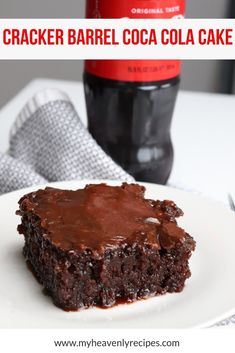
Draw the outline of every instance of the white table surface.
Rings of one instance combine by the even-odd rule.
[[[231,192],[235,200],[235,160],[234,156],[235,146],[235,96],[230,96],[215,94],[210,94],[181,91],[179,94],[172,125],[172,135],[175,153],[175,163],[169,183],[182,188],[204,194],[228,204],[227,199],[227,193]],[[10,129],[17,115],[29,98],[30,98],[37,92],[46,88],[55,88],[60,89],[69,95],[83,121],[86,125],[86,116],[85,103],[82,82],[78,83],[66,81],[38,79],[31,82],[15,97],[6,105],[0,111],[0,151],[6,151],[8,147],[9,135]],[[227,327],[234,327],[235,315]]]
[[[235,196],[235,159],[234,155],[235,147],[235,96],[191,92],[181,91],[179,94],[174,115],[172,127],[172,137],[174,145],[175,155],[175,160],[173,170],[170,178],[169,183],[185,189],[197,191],[227,203],[227,193],[230,192]],[[32,81],[22,91],[0,110],[0,152],[8,149],[9,131],[17,115],[26,102],[31,97],[37,92],[46,88],[58,88],[66,92],[70,97],[83,121],[86,123],[86,114],[83,88],[81,82],[76,82],[53,80],[40,79]]]

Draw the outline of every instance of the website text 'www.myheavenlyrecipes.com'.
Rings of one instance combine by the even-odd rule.
[[[77,348],[88,348],[86,349],[95,348],[124,348],[128,349],[133,348],[152,348],[156,347],[156,348],[160,347],[165,348],[180,347],[180,341],[174,340],[165,340],[159,341],[142,339],[138,340],[128,340],[124,339],[118,340],[99,340],[91,339],[89,340],[62,340],[54,341],[54,346],[60,348],[66,347]]]

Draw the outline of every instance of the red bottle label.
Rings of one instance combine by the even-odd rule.
[[[99,77],[121,81],[125,81],[146,82],[166,80],[178,76],[180,73],[181,62],[178,60],[88,60],[85,64],[85,70],[90,73]],[[151,19],[156,18],[183,18],[185,11],[185,0],[120,0],[116,1],[106,0],[87,0],[86,18],[121,18],[125,17],[130,18],[147,18]]]

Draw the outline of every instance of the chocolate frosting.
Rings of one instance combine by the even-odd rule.
[[[121,187],[115,186],[109,186],[105,184],[89,185],[82,189],[74,191],[51,188],[47,188],[24,196],[20,201],[20,205],[21,211],[30,211],[40,219],[40,225],[45,232],[44,236],[50,240],[54,245],[68,251],[87,249],[95,250],[99,251],[123,245],[144,244],[149,244],[152,248],[161,249],[161,248],[170,249],[174,247],[179,243],[184,242],[186,234],[183,229],[178,227],[173,214],[177,215],[177,206],[171,201],[162,201],[164,202],[149,200],[144,198],[144,187],[134,184],[128,184],[124,183]],[[183,213],[178,211],[179,216]],[[166,216],[170,213],[170,218]],[[166,210],[168,206],[168,213]]]

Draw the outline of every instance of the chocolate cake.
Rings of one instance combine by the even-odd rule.
[[[21,216],[22,224],[18,226],[19,233],[23,234],[25,239],[23,254],[38,279],[53,299],[55,304],[65,310],[76,310],[93,306],[110,307],[120,302],[129,302],[155,295],[163,294],[167,292],[180,292],[184,287],[185,280],[191,276],[188,261],[195,246],[193,238],[177,225],[176,218],[184,214],[172,201],[157,201],[144,199],[145,188],[136,184],[125,184],[121,186],[109,186],[105,184],[88,185],[83,189],[73,191],[48,188],[25,195],[19,202],[20,208],[17,214]]]

